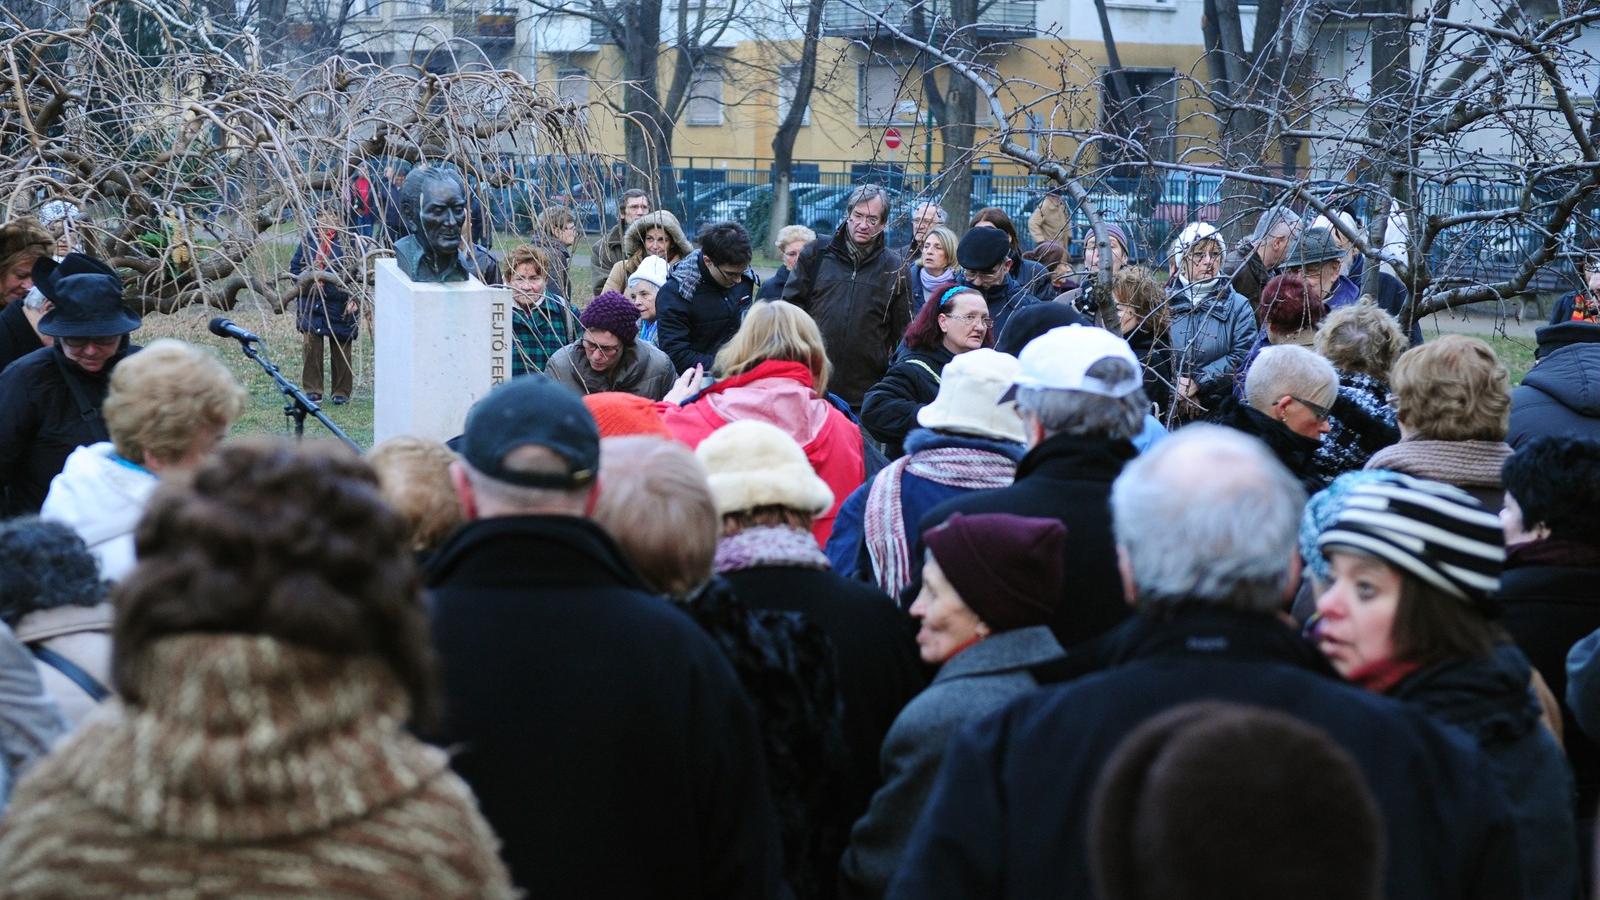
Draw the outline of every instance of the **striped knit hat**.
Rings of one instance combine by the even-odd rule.
[[[1318,537],[1318,548],[1325,554],[1332,549],[1349,549],[1376,557],[1452,596],[1485,611],[1490,608],[1488,597],[1497,590],[1505,556],[1503,533],[1498,517],[1486,511],[1474,497],[1450,485],[1406,477],[1399,480],[1362,483],[1349,492],[1335,521]]]

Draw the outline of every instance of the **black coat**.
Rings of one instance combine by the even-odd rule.
[[[1059,519],[1066,525],[1068,538],[1064,546],[1066,577],[1051,629],[1065,649],[1096,637],[1126,619],[1131,611],[1125,602],[1116,559],[1109,503],[1111,484],[1136,451],[1130,442],[1062,435],[1053,436],[1031,449],[1019,462],[1013,486],[970,493],[945,501],[928,512],[918,524],[912,558],[922,560],[921,533],[947,520],[951,514],[1008,513],[1021,516]],[[904,596],[915,596],[915,585]]]
[[[1512,392],[1508,444],[1517,449],[1540,436],[1565,436],[1600,440],[1600,324],[1571,322],[1539,328],[1538,333],[1538,361]]]
[[[1147,398],[1153,404],[1156,417],[1164,420],[1171,401],[1172,388],[1176,383],[1170,346],[1164,336],[1159,340],[1146,329],[1138,328],[1132,333],[1124,336],[1144,367],[1144,387]]]
[[[874,438],[885,444],[885,455],[891,459],[904,455],[903,444],[910,431],[918,426],[916,418],[917,412],[937,397],[942,369],[955,355],[941,344],[930,350],[908,350],[866,394],[861,407],[861,421]]]
[[[14,301],[0,311],[0,371],[4,370],[10,363],[44,346],[37,333],[28,320],[21,301]]]
[[[5,493],[0,518],[39,512],[52,480],[61,471],[69,454],[78,447],[110,439],[99,411],[106,397],[110,375],[116,364],[138,349],[125,338],[122,349],[110,359],[100,373],[90,374],[67,360],[59,343],[21,357],[0,374],[0,492]]]
[[[609,536],[588,520],[562,516],[523,516],[472,521],[454,534],[431,559],[432,633],[441,663],[445,718],[436,743],[457,749],[451,764],[470,785],[496,834],[514,881],[541,897],[745,898],[779,895],[781,856],[754,714],[725,656],[696,623],[665,600],[649,594]]]
[[[1214,421],[1218,424],[1232,428],[1260,439],[1298,480],[1309,496],[1327,486],[1327,482],[1317,470],[1315,463],[1315,453],[1321,445],[1320,440],[1305,437],[1294,432],[1281,422],[1275,420],[1246,404],[1231,397],[1224,401]]]
[[[1379,272],[1376,291],[1373,297],[1375,303],[1399,321],[1404,311],[1404,307],[1409,297],[1409,293],[1403,282],[1395,276],[1387,272]],[[1366,257],[1357,255],[1353,262],[1347,277],[1358,286],[1363,286]],[[1419,319],[1413,321],[1408,337],[1412,346],[1420,346],[1423,342],[1423,336]]]
[[[1037,297],[1026,291],[1014,277],[1009,275],[1002,283],[986,288],[973,286],[965,275],[959,283],[973,288],[984,295],[988,308],[988,313],[992,319],[991,333],[997,336],[1003,334],[1005,326],[1013,314],[1020,310],[1041,302]]]
[[[656,301],[658,329],[657,344],[671,359],[676,370],[681,373],[700,363],[709,373],[716,353],[737,331],[758,287],[753,273],[747,270],[745,278],[731,287],[723,288],[707,273],[700,251],[696,250],[672,266],[668,279],[658,293]]]
[[[1366,374],[1340,371],[1338,395],[1331,409],[1330,429],[1313,453],[1314,469],[1323,480],[1329,482],[1340,474],[1361,469],[1374,453],[1399,441],[1400,437],[1395,410],[1387,404],[1388,385]]]
[[[818,324],[833,370],[829,389],[858,410],[867,391],[883,376],[911,318],[911,288],[900,254],[887,248],[881,233],[858,259],[851,255],[847,224],[842,222],[834,236],[811,241],[802,251],[784,289],[783,299],[804,308]]]
[[[952,739],[940,775],[888,894],[892,898],[1094,898],[1085,851],[1091,798],[1106,761],[1128,733],[1158,712],[1196,700],[1225,700],[1280,710],[1323,729],[1352,756],[1365,775],[1385,820],[1387,845],[1386,897],[1511,899],[1521,895],[1511,816],[1486,760],[1467,739],[1406,705],[1344,684],[1329,675],[1319,655],[1272,616],[1194,608],[1161,623],[1140,617],[1119,628],[1114,668],[1027,695]],[[1304,839],[1315,846],[1317,825],[1307,820]]]
[[[350,294],[332,282],[317,280],[302,287],[296,300],[296,327],[301,333],[332,337],[341,342],[352,341],[358,334],[359,312],[349,311]],[[290,273],[299,276],[315,264],[320,251],[314,231],[305,236],[291,258]],[[331,242],[327,260],[322,264],[329,270],[342,275],[351,252],[344,236],[336,235]]]
[[[782,298],[783,288],[787,283],[791,274],[790,270],[785,266],[780,266],[772,278],[762,283],[756,297],[757,300],[777,300]]]
[[[1585,818],[1593,816],[1600,799],[1600,743],[1583,733],[1566,701],[1567,654],[1575,643],[1600,627],[1600,569],[1579,566],[1521,563],[1519,548],[1513,548],[1501,577],[1499,595],[1503,610],[1501,623],[1542,676],[1561,705],[1564,745],[1577,782],[1579,814]]]
[[[739,598],[753,609],[798,613],[825,632],[833,646],[840,691],[844,701],[844,730],[851,757],[851,780],[844,803],[847,821],[852,824],[864,811],[880,781],[879,751],[887,731],[902,708],[926,685],[927,677],[915,643],[916,623],[887,597],[869,585],[849,580],[828,570],[788,566],[759,566],[722,575]]]

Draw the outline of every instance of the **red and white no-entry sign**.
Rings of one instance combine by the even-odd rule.
[[[885,130],[883,138],[883,143],[885,147],[892,150],[900,147],[902,143],[902,136],[900,130],[892,127]]]

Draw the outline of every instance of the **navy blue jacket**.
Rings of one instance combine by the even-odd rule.
[[[964,274],[959,283],[972,288],[983,294],[988,305],[988,313],[992,319],[991,333],[998,336],[1003,333],[1004,327],[1014,313],[1024,308],[1041,302],[1037,297],[1027,291],[1013,275],[1008,274],[1004,282],[995,286],[984,288],[973,285]]]
[[[1172,707],[1200,699],[1232,701],[1284,711],[1324,730],[1356,759],[1387,822],[1386,897],[1411,899],[1434,898],[1505,900],[1522,896],[1512,821],[1487,760],[1463,736],[1431,721],[1423,712],[1337,681],[1311,647],[1270,616],[1197,607],[1158,622],[1141,615],[1110,636],[1110,669],[1026,696],[961,732],[949,745],[942,771],[887,896],[894,898],[1093,898],[1086,846],[1090,801],[1103,765],[1127,734],[1150,717]]]
[[[1508,443],[1514,448],[1520,448],[1535,438],[1543,436],[1564,436],[1600,440],[1600,324],[1569,322],[1537,329],[1538,360],[1512,393]]]

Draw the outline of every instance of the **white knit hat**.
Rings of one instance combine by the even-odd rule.
[[[1022,443],[1026,441],[1025,429],[1013,403],[1002,399],[1020,373],[1020,365],[1016,357],[988,348],[980,348],[956,355],[943,369],[938,393],[934,401],[918,411],[917,422],[926,428]]]
[[[666,260],[656,256],[646,256],[640,263],[636,270],[627,277],[627,284],[631,286],[633,282],[642,280],[650,283],[659,289],[665,282],[668,276],[668,266]]]
[[[800,445],[778,427],[758,420],[739,420],[719,428],[699,444],[694,453],[708,472],[710,487],[719,515],[769,506],[780,506],[812,514],[824,512],[833,505],[834,495],[827,483],[817,476]]]

